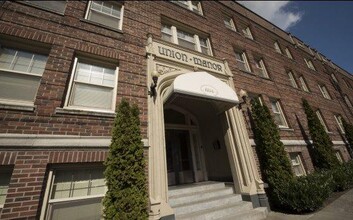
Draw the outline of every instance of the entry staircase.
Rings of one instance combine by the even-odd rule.
[[[208,220],[212,219],[233,220],[258,220],[265,219],[268,213],[266,207],[253,208],[252,203],[247,201],[242,201],[241,194],[234,194],[234,187],[221,182],[203,182],[201,183],[196,183],[187,185],[175,186],[169,187],[169,203],[175,212],[176,220],[184,220],[188,219],[197,220]]]

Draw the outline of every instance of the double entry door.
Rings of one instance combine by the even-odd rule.
[[[168,176],[168,185],[176,185],[204,181],[206,180],[206,172],[205,168],[203,152],[201,144],[200,145],[199,135],[197,131],[186,130],[180,129],[166,129],[165,133],[166,141],[167,164]]]

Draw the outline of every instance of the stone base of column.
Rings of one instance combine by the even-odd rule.
[[[254,208],[261,207],[267,207],[268,210],[270,210],[270,208],[267,195],[265,194],[255,194],[251,195],[247,194],[242,194],[242,198],[244,201],[248,201],[252,202]]]

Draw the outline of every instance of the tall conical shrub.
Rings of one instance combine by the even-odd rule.
[[[103,200],[104,210],[104,215],[105,219],[117,219],[121,220],[140,219],[147,219],[148,215],[147,210],[147,198],[148,196],[147,191],[145,169],[145,159],[143,153],[143,145],[140,130],[139,111],[136,105],[131,107],[127,101],[123,99],[118,108],[112,131],[112,140],[111,142],[108,156],[105,162],[106,169],[104,173],[108,190]]]
[[[349,152],[352,158],[353,156],[353,125],[348,123],[343,119],[342,120],[343,124],[345,133],[345,136],[347,140],[349,146],[348,147]]]
[[[303,99],[303,105],[305,113],[307,117],[307,121],[310,135],[312,140],[312,145],[310,151],[314,166],[319,169],[330,169],[340,164],[334,153],[333,144],[329,136],[318,118],[316,114],[312,109],[307,100]]]

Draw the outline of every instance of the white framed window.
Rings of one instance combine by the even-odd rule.
[[[307,92],[311,92],[310,91],[303,76],[301,76],[300,75],[299,80],[301,84],[301,88],[302,86],[303,91]]]
[[[286,54],[288,58],[293,59],[293,57],[288,47],[286,47],[285,50]]]
[[[345,134],[344,125],[343,124],[342,117],[339,115],[334,115],[334,117],[342,134]]]
[[[313,70],[316,71],[316,69],[313,64],[311,60],[307,60],[305,57],[304,60],[308,68]]]
[[[183,0],[180,0],[176,1],[170,1],[181,6],[187,9],[195,12],[199,14],[203,15],[201,4],[201,1],[197,1]]]
[[[278,42],[276,40],[274,43],[274,48],[276,52],[282,54],[282,51],[280,47]]]
[[[252,93],[248,93],[248,99],[249,97],[250,101],[258,99],[257,100],[261,103],[259,104],[263,105],[263,101],[262,100],[261,95]]]
[[[33,106],[40,83],[41,78],[45,69],[46,64],[48,56],[46,55],[36,53],[29,51],[21,50],[13,48],[0,47],[0,103],[19,105]]]
[[[328,92],[327,88],[323,85],[318,85],[321,92],[324,98],[329,99],[331,99],[331,97]]]
[[[338,81],[334,74],[332,72],[331,76],[332,80],[336,83],[338,84]]]
[[[85,17],[85,19],[98,23],[102,25],[121,30],[122,29],[123,17],[124,5],[120,4],[119,2],[109,1],[89,1],[87,11]]]
[[[320,111],[318,110],[317,109],[316,114],[320,122],[324,128],[324,129],[328,134],[329,131],[323,118]]]
[[[240,69],[244,71],[251,72],[251,71],[247,58],[246,53],[243,51],[235,51],[235,56],[237,63],[236,63],[239,69]]]
[[[117,88],[118,72],[118,67],[110,64],[102,63],[85,58],[79,58],[75,57],[74,64],[65,104],[65,108],[79,109],[103,112],[114,112],[115,108]]]
[[[212,56],[212,52],[210,42],[208,38],[204,36],[201,36],[192,32],[193,31],[186,31],[177,27],[173,25],[166,24],[162,24],[161,31],[161,33],[162,39],[179,45],[186,48],[200,52],[204,54]]]
[[[12,174],[12,169],[6,166],[0,166],[0,202],[0,210],[2,209],[6,199],[7,193],[9,186]]]
[[[63,14],[64,14],[67,2],[68,1],[36,1],[33,0],[29,1],[25,1],[26,4],[34,5],[35,6],[44,9],[56,12]]]
[[[256,61],[255,59],[255,64],[257,71],[256,71],[259,75],[260,76],[265,78],[269,78],[269,76],[265,65],[263,59],[257,59]]]
[[[341,154],[339,150],[336,150],[335,153],[335,155],[338,160],[341,164],[344,162],[342,158]]]
[[[347,95],[344,95],[344,98],[346,103],[348,107],[352,108],[353,107],[351,102]]]
[[[53,169],[49,171],[47,184],[42,208],[41,219],[53,220],[68,219],[102,219],[102,200],[107,190],[104,177],[103,175],[104,169],[103,167],[86,167],[82,168],[74,167],[64,168]]]
[[[306,175],[306,172],[303,165],[301,158],[301,153],[296,152],[294,153],[289,153],[291,161],[292,168],[295,175],[296,176],[301,176]]]
[[[285,118],[281,105],[279,101],[275,99],[270,99],[272,111],[274,115],[274,120],[277,125],[281,128],[288,128],[288,125]]]
[[[296,81],[294,77],[292,72],[288,72],[287,75],[288,73],[289,80],[293,88],[298,88],[297,82]]]
[[[345,79],[343,79],[344,82],[347,88],[352,88],[351,84]]]
[[[246,28],[242,30],[243,33],[245,37],[246,37],[253,40],[254,39],[252,33],[250,29],[250,27],[246,27]]]
[[[236,31],[236,29],[233,19],[230,17],[225,17],[224,19],[224,23],[227,28],[232,30],[235,31]]]

